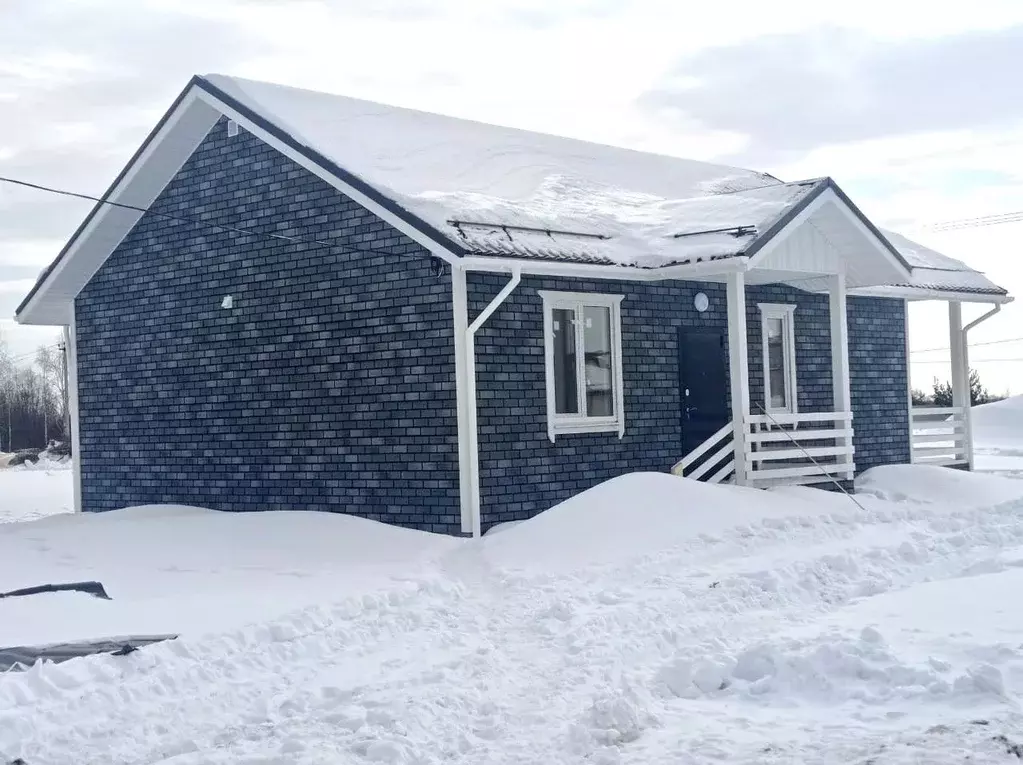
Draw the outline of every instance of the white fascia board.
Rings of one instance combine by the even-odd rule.
[[[283,142],[261,126],[205,90],[198,89],[198,97],[294,162],[318,177],[426,249],[432,254],[451,264],[460,260],[460,256],[398,216],[289,145]]]
[[[74,236],[28,302],[15,318],[20,324],[57,325],[70,325],[73,300],[137,223],[142,213],[98,202],[87,223]],[[197,98],[194,86],[183,98],[139,155],[124,172],[105,198],[109,201],[146,208],[155,200],[212,128],[220,115]]]
[[[533,275],[652,282],[675,279],[696,281],[710,277],[724,278],[727,274],[746,270],[746,258],[739,257],[670,266],[653,269],[644,269],[624,266],[587,264],[556,261],[519,259],[482,256],[467,256],[459,260],[466,270],[497,273],[506,273],[515,268],[521,268],[522,274]]]
[[[904,286],[900,287],[888,286],[849,289],[846,293],[850,296],[898,298],[910,301],[949,301],[970,303],[1004,305],[1014,301],[1013,296],[938,290]]]

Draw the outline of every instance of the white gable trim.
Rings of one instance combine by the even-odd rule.
[[[190,84],[137,155],[131,161],[102,199],[148,209],[223,115],[227,116],[290,159],[311,172],[437,256],[450,263],[457,262],[459,256],[409,223],[280,140],[203,89],[200,80]],[[73,236],[16,316],[18,323],[60,326],[69,324],[74,299],[102,266],[140,219],[142,213],[102,203],[96,205],[83,225]]]
[[[433,239],[334,174],[276,137],[271,133],[235,109],[200,87],[197,91],[198,97],[297,164],[315,175],[383,220],[391,226],[415,241],[433,254],[452,265],[461,258],[439,241]]]
[[[141,217],[142,213],[98,202],[81,229],[77,231],[16,318],[20,324],[67,325],[71,323],[73,300],[95,274]],[[195,90],[185,93],[176,107],[134,160],[128,166],[103,199],[145,208],[155,200],[212,128],[220,115],[197,99]],[[59,306],[44,306],[53,299],[59,300]]]
[[[907,280],[911,277],[909,269],[882,239],[866,225],[860,217],[838,193],[829,185],[789,220],[762,245],[752,256],[749,261],[749,269],[753,270],[763,266],[771,253],[775,251],[782,243],[826,205],[832,204],[842,213],[847,222],[871,243],[873,250],[883,258],[897,273]]]

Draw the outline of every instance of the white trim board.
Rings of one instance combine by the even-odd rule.
[[[537,290],[543,302],[543,320],[548,439],[553,443],[558,435],[579,433],[617,432],[620,439],[624,436],[625,426],[623,379],[621,304],[624,295],[593,292],[568,292]],[[612,363],[610,372],[613,384],[612,397],[613,415],[604,417],[585,415],[584,331],[581,324],[575,325],[576,377],[579,412],[575,415],[557,414],[554,363],[554,339],[553,311],[559,308],[578,312],[582,307],[608,308]]]
[[[460,256],[316,163],[205,90],[200,81],[193,80],[104,197],[105,202],[115,202],[148,209],[223,115],[318,177],[424,247],[427,251],[449,263],[458,261]],[[69,306],[136,224],[142,214],[101,202],[96,205],[86,222],[74,235],[16,317],[18,323],[59,326],[69,323]]]
[[[795,336],[795,319],[794,314],[797,306],[792,304],[757,303],[760,315],[762,364],[764,395],[763,409],[769,414],[788,413],[798,413],[797,366]],[[782,321],[783,360],[786,386],[786,407],[772,407],[771,402],[772,395],[769,370],[769,345],[767,320],[777,319]]]

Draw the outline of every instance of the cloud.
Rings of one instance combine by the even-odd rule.
[[[5,175],[92,194],[101,194],[193,73],[230,66],[265,50],[260,41],[239,33],[227,20],[196,17],[152,0],[87,0],[75,4],[30,0],[6,0],[0,25],[0,97],[5,117],[0,123],[0,150]],[[0,278],[10,273],[4,265],[24,240],[67,238],[90,208],[89,204],[0,184]]]
[[[713,129],[746,133],[751,141],[742,154],[762,165],[825,145],[919,132],[1000,125],[1023,118],[1023,100],[1013,96],[1019,91],[1018,77],[1023,68],[1023,29],[1023,25],[992,31],[977,31],[937,38],[893,40],[876,38],[864,32],[833,27],[763,37],[737,45],[707,49],[682,59],[664,81],[639,97],[642,106],[664,118],[684,115]]]
[[[25,294],[30,290],[35,281],[34,279],[28,278],[26,279],[19,279],[0,281],[0,293],[4,293]]]

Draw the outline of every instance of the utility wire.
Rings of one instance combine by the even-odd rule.
[[[172,215],[154,211],[150,208],[117,202],[86,194],[7,177],[0,176],[0,182],[11,184],[35,190],[88,201],[137,212],[172,221],[192,224],[218,230],[247,236],[260,237],[300,244],[314,244],[322,247],[339,249],[355,254],[374,254],[392,257],[401,254],[388,250],[360,247],[312,238],[257,231],[241,227],[224,225],[189,217]]]
[[[1023,222],[1023,210],[1013,212],[959,219],[948,220],[925,225],[923,228],[936,231],[950,231],[1010,223]]]
[[[971,366],[975,364],[986,363],[990,363],[1023,362],[1023,357],[1010,357],[1006,358],[976,359],[971,358],[969,361]],[[922,360],[918,361],[911,361],[910,364],[949,364],[950,362],[946,360]]]
[[[1023,337],[1017,337],[1013,338],[973,343],[969,344],[971,348],[981,346],[985,346],[1018,342],[1023,342]],[[951,349],[946,346],[911,351],[911,355],[916,354],[940,351],[946,351]]]

